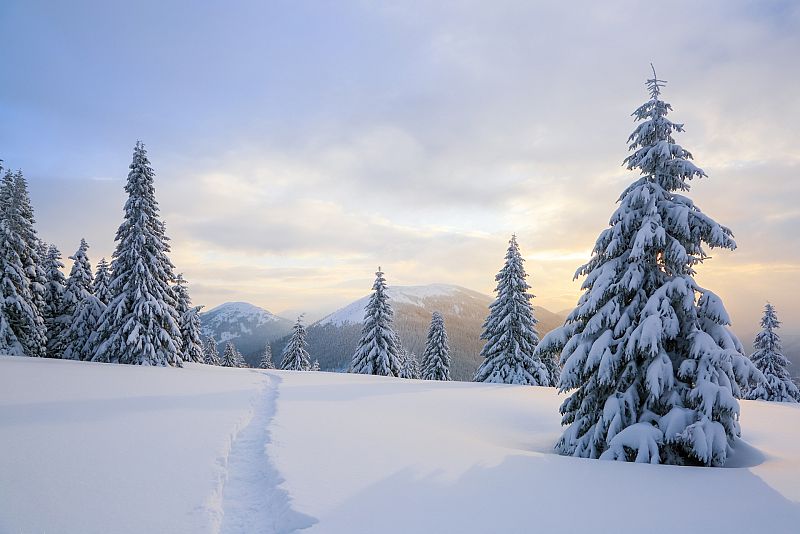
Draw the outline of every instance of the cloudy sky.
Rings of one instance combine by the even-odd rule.
[[[634,110],[647,96],[644,86],[651,60],[668,84],[664,94],[687,131],[678,138],[710,176],[694,184],[691,196],[704,211],[734,230],[740,249],[716,253],[700,270],[699,281],[723,296],[739,333],[754,331],[764,300],[775,302],[790,334],[800,332],[800,149],[797,142],[800,131],[800,9],[795,2],[572,2],[566,7],[528,1],[388,2],[219,1],[47,2],[5,0],[0,6],[0,156],[8,167],[23,169],[30,181],[41,234],[69,254],[85,236],[93,259],[110,255],[123,204],[123,185],[135,140],[145,141],[157,176],[157,193],[173,247],[172,260],[190,282],[195,303],[211,306],[230,300],[246,300],[278,312],[327,312],[368,292],[376,266],[382,265],[391,284],[454,283],[489,293],[511,233],[517,232],[539,304],[557,312],[575,304],[580,284],[571,279],[614,209],[617,196],[634,177],[621,167]]]

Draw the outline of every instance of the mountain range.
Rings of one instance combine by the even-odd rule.
[[[421,286],[390,286],[387,291],[394,310],[394,326],[404,346],[421,360],[432,312],[439,311],[444,315],[450,343],[452,360],[451,373],[455,380],[470,380],[481,360],[479,355],[483,344],[480,336],[492,297],[460,286],[443,284],[433,284]],[[204,336],[214,336],[222,352],[224,343],[232,340],[250,365],[257,365],[267,342],[271,345],[276,365],[280,362],[280,356],[291,332],[293,322],[249,303],[231,301],[200,315]],[[368,294],[310,325],[307,338],[312,359],[317,359],[322,370],[343,371],[347,369],[361,334],[364,310],[369,299]],[[563,323],[568,311],[554,313],[542,307],[534,306],[534,315],[538,321],[537,327],[540,337]],[[784,353],[791,362],[789,370],[793,377],[800,377],[800,336],[787,334],[783,337]],[[748,355],[752,350],[752,335],[740,336]]]
[[[492,297],[460,286],[440,284],[421,286],[389,286],[387,293],[394,310],[394,326],[404,346],[421,360],[432,312],[438,311],[444,315],[451,351],[451,374],[455,380],[470,380],[481,360],[480,353],[483,343],[480,336]],[[211,335],[220,343],[232,340],[251,365],[258,364],[265,342],[270,342],[276,365],[288,339],[292,323],[267,311],[245,303],[227,303],[201,315],[204,335]],[[365,306],[370,298],[366,295],[309,326],[307,338],[312,359],[317,359],[322,370],[343,371],[347,369],[361,334]],[[535,306],[534,314],[538,321],[537,330],[541,336],[563,323],[564,316]]]

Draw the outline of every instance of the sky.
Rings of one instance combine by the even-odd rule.
[[[240,299],[289,316],[304,310],[315,318],[368,293],[379,264],[392,284],[454,283],[490,294],[511,234],[517,233],[537,304],[556,312],[575,306],[581,284],[572,277],[607,224],[619,194],[636,176],[622,167],[634,122],[629,114],[645,100],[651,61],[667,84],[663,95],[687,130],[677,138],[709,176],[694,182],[690,196],[703,211],[734,231],[739,248],[717,252],[699,269],[698,282],[723,297],[738,333],[755,332],[764,302],[772,301],[784,321],[784,335],[800,335],[800,150],[797,143],[800,120],[800,3],[767,1],[571,2],[494,1],[385,2],[226,1],[48,2],[4,0],[0,5],[0,159],[28,177],[41,236],[69,255],[85,236],[93,261],[111,254],[124,200],[123,188],[135,141],[144,141],[156,174],[156,192],[171,241],[173,262],[189,281],[194,303],[209,306]]]

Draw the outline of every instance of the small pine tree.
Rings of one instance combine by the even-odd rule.
[[[434,380],[447,381],[451,380],[450,375],[450,360],[448,339],[443,316],[438,312],[433,312],[432,318],[428,333],[425,351],[423,355],[422,370],[422,378],[426,380]]]
[[[272,358],[272,352],[271,345],[267,342],[264,350],[259,364],[259,368],[264,369],[274,369],[275,367]]]
[[[241,358],[236,348],[232,342],[227,342],[222,358],[221,365],[225,367],[241,367]]]
[[[27,239],[29,230],[27,226],[33,223],[28,220],[22,196],[27,195],[26,191],[21,191],[13,173],[7,172],[0,183],[0,353],[19,356],[45,356],[47,341],[45,324],[39,307],[46,308],[44,297],[45,286],[38,282],[38,271],[33,261],[35,251],[31,250]]]
[[[320,371],[320,365],[318,360],[316,359],[312,362],[311,371]]]
[[[307,349],[306,334],[306,330],[303,324],[301,315],[297,320],[294,326],[292,335],[283,352],[280,369],[289,370],[308,371],[311,367],[310,356]]]
[[[791,403],[800,401],[800,391],[788,372],[789,361],[782,353],[782,344],[779,335],[774,331],[781,327],[774,306],[767,302],[764,311],[764,315],[761,321],[762,330],[756,335],[754,342],[755,351],[750,357],[754,365],[763,375],[764,379],[753,383],[745,397],[749,399]]]
[[[404,349],[402,363],[399,375],[400,378],[411,379],[416,379],[420,378],[419,365],[415,354]]]
[[[80,245],[76,253],[68,258],[74,261],[62,296],[62,321],[68,323],[71,319],[75,308],[83,299],[86,294],[94,294],[93,277],[91,266],[88,258],[87,253],[89,247],[85,239],[81,239]]]
[[[735,249],[731,231],[708,217],[682,193],[690,189],[689,181],[706,175],[691,160],[691,154],[674,142],[673,133],[683,131],[683,126],[666,119],[672,108],[659,97],[665,82],[654,77],[647,82],[651,98],[632,114],[640,123],[629,138],[631,154],[624,160],[628,170],[638,170],[641,176],[623,192],[608,227],[599,236],[589,262],[578,270],[576,276],[585,275],[582,296],[564,326],[543,337],[538,350],[543,354],[561,355],[560,391],[572,391],[561,407],[562,424],[568,425],[555,449],[562,454],[577,457],[656,463],[722,466],[740,434],[736,396],[753,369],[735,336],[728,330],[729,318],[719,298],[694,282],[695,267],[707,258],[704,246]]]
[[[107,305],[111,298],[110,286],[112,275],[110,268],[104,256],[98,263],[95,275],[94,284],[94,294],[103,304]]]
[[[176,276],[173,288],[175,295],[176,304],[175,308],[180,318],[181,348],[181,359],[186,362],[191,362],[202,363],[204,360],[202,343],[201,338],[201,325],[199,316],[199,312],[202,306],[194,307],[192,305],[187,286],[187,282],[183,277],[181,273]]]
[[[93,282],[91,266],[87,255],[88,245],[82,238],[80,246],[74,255],[69,257],[74,261],[64,293],[64,303],[63,310],[70,315],[62,315],[60,320],[65,327],[60,336],[58,344],[62,351],[60,357],[65,359],[84,360],[91,359],[91,345],[90,340],[95,333],[106,306],[92,294]]]
[[[211,336],[208,336],[204,345],[204,363],[208,365],[213,365],[217,366],[221,365],[220,357],[215,339]]]
[[[174,268],[167,255],[169,248],[163,224],[158,217],[159,206],[155,198],[154,175],[143,144],[137,141],[125,189],[129,196],[125,206],[125,214],[116,236],[117,245],[112,258],[113,279],[110,285],[111,298],[102,318],[95,344],[93,360],[136,365],[182,366],[180,320],[175,308],[176,302],[170,283],[174,280]]]
[[[539,339],[535,327],[536,321],[530,301],[534,296],[527,291],[530,287],[526,280],[527,274],[524,269],[522,256],[515,235],[510,240],[503,267],[495,277],[497,298],[490,306],[490,313],[484,324],[484,330],[480,338],[487,341],[480,354],[485,359],[475,374],[474,381],[479,382],[552,386],[552,377],[555,373],[556,367],[553,358],[544,358],[551,364],[549,368],[535,352]]]
[[[364,324],[361,337],[352,359],[350,371],[354,373],[389,376],[398,376],[400,368],[399,352],[396,343],[396,337],[392,325],[393,311],[388,299],[384,275],[379,266],[373,288],[373,293],[365,309]]]
[[[43,315],[47,332],[47,349],[49,357],[55,357],[62,352],[59,343],[64,327],[59,320],[64,314],[63,305],[63,296],[66,286],[66,279],[62,270],[64,266],[61,260],[61,253],[55,245],[48,245],[45,257],[44,269],[47,281],[45,287],[45,309]]]

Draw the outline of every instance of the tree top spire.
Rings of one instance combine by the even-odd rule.
[[[656,71],[652,62],[650,64],[653,74],[653,78],[647,80],[646,85],[650,92],[651,97],[653,100],[657,100],[660,94],[661,88],[666,86],[667,81],[659,79],[657,77]]]

